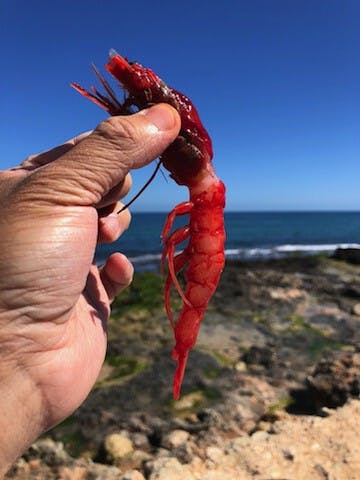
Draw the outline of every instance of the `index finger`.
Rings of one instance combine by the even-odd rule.
[[[9,170],[14,171],[20,170],[31,171],[39,167],[47,164],[52,162],[56,160],[63,155],[71,150],[74,146],[78,144],[93,132],[91,131],[87,131],[67,141],[62,144],[51,149],[37,154],[31,155],[24,160],[21,164]]]

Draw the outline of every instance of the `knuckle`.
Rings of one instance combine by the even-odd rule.
[[[138,135],[135,127],[129,118],[123,117],[109,117],[97,127],[97,130],[106,140],[121,146],[122,148],[130,142],[130,145],[134,143]]]
[[[130,118],[124,117],[109,117],[97,127],[96,132],[100,135],[104,142],[103,149],[107,151],[107,156],[112,151],[120,154],[119,157],[119,163],[121,162],[127,170],[131,169],[138,155],[139,150],[141,150],[142,144],[140,140],[140,133]]]
[[[152,157],[151,148],[151,141],[142,122],[134,119],[136,117],[130,116],[109,117],[96,128],[97,132],[102,138],[106,149],[110,148],[119,152],[123,163],[128,169],[137,168],[146,163],[148,158]],[[157,155],[157,153],[153,157],[154,159]]]

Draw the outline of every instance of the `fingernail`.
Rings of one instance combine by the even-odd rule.
[[[139,113],[146,116],[149,121],[156,127],[158,131],[165,131],[172,130],[178,122],[178,114],[175,109],[170,106],[166,104],[159,104],[150,108],[140,111]]]

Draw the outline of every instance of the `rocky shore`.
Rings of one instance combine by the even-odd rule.
[[[84,404],[67,420],[34,444],[8,473],[8,479],[40,479],[201,480],[355,480],[360,478],[360,446],[358,440],[360,426],[360,264],[338,254],[336,259],[319,256],[290,258],[265,262],[229,262],[203,322],[196,347],[190,355],[180,401],[172,401],[172,377],[175,365],[170,356],[173,343],[171,330],[162,308],[160,278],[150,272],[137,277],[132,287],[115,302],[109,330],[109,347],[106,361],[96,386]],[[180,305],[174,295],[174,308]]]

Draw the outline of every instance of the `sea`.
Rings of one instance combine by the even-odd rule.
[[[248,260],[280,258],[292,255],[307,255],[323,253],[331,255],[337,248],[360,248],[360,212],[225,212],[226,239],[225,252],[228,259]],[[135,267],[135,271],[158,270],[160,262],[162,246],[160,240],[160,233],[166,217],[166,213],[132,213],[132,219],[130,227],[121,237],[118,241],[111,244],[100,245],[96,252],[96,260],[99,265],[113,252],[120,251],[129,257]],[[186,224],[186,217],[180,217],[176,220],[175,228]],[[183,245],[179,245],[179,251]]]

